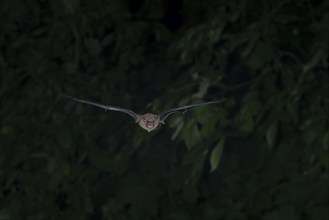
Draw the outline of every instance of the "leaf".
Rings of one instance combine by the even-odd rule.
[[[171,140],[175,140],[182,129],[184,124],[182,121],[181,123],[179,123],[174,133],[171,138]]]
[[[250,56],[246,58],[246,61],[249,66],[254,69],[257,69],[261,67],[265,64],[271,61],[273,56],[273,50],[269,45],[259,42],[261,43],[256,43],[255,47],[253,51],[250,55]]]
[[[113,34],[109,34],[107,35],[103,38],[102,43],[103,46],[107,46],[113,43],[114,41],[114,35]]]
[[[9,211],[7,211],[7,210],[3,208],[4,209],[0,209],[0,219],[3,220],[8,220],[12,219],[10,215]]]
[[[311,128],[307,130],[307,132],[306,130],[303,137],[306,144],[309,145],[313,144],[313,143],[316,139],[318,134],[317,130],[316,132],[313,128],[311,129]]]
[[[327,131],[323,138],[323,145],[325,150],[328,151],[329,147],[329,131]]]
[[[192,167],[190,173],[190,180],[196,180],[198,176],[201,172],[204,166],[204,162],[206,155],[208,151],[207,149],[205,150],[203,150],[203,152],[201,154],[197,155],[194,162],[193,161]]]
[[[8,135],[12,133],[13,133],[13,129],[9,126],[8,126],[4,125],[6,126],[1,127],[0,133],[3,135]]]
[[[210,162],[211,168],[210,172],[212,172],[216,170],[220,161],[224,146],[225,142],[225,138],[224,138],[220,141],[219,141],[215,148],[212,150],[210,158]]]
[[[277,134],[278,128],[278,123],[276,122],[274,122],[268,129],[266,134],[267,142],[270,148],[272,148],[274,146]]]
[[[326,49],[321,49],[317,51],[317,52],[310,61],[306,63],[303,67],[303,72],[305,73],[309,71],[315,67],[321,60],[326,52]]]
[[[68,62],[70,63],[66,63],[63,65],[65,72],[70,73],[75,73],[77,70],[77,65],[76,63]]]
[[[299,115],[299,111],[298,104],[296,103],[290,103],[287,105],[287,109],[289,113],[289,115],[292,120],[295,124],[298,124]]]
[[[185,156],[182,163],[183,165],[188,167],[189,171],[189,176],[187,180],[185,181],[186,183],[190,181],[196,181],[198,178],[202,170],[204,165],[204,161],[209,150],[204,148],[199,145],[195,147],[189,150],[189,151]]]
[[[193,98],[200,99],[202,99],[205,95],[207,92],[209,86],[209,82],[206,80],[202,80],[200,84],[199,85],[199,90],[195,95],[194,93]]]
[[[85,45],[87,48],[90,54],[95,55],[99,55],[102,50],[102,46],[100,42],[96,39],[92,38],[89,38],[85,40]]]
[[[244,132],[248,133],[252,131],[254,127],[254,121],[251,115],[250,115],[244,119],[243,120],[240,125],[240,129],[243,133]]]
[[[197,144],[201,142],[201,136],[200,131],[196,124],[195,120],[190,120],[186,125],[182,131],[181,136],[185,143],[188,149],[190,149],[197,145]]]

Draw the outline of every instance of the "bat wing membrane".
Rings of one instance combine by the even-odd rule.
[[[221,102],[222,102],[226,99],[222,99],[220,100],[208,102],[205,102],[201,103],[188,105],[171,109],[167,111],[161,113],[160,115],[160,119],[163,124],[165,120],[166,120],[168,116],[174,113],[181,113],[183,114],[190,109],[200,106],[204,105],[213,104]]]
[[[119,107],[115,106],[110,106],[101,104],[96,102],[90,101],[79,99],[70,96],[66,96],[69,98],[75,101],[80,102],[82,103],[91,105],[105,109],[105,110],[116,111],[122,112],[128,114],[136,120],[138,119],[138,115],[134,112],[132,110]]]

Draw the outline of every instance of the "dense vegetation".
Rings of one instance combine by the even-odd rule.
[[[169,0],[165,1],[137,0],[104,0],[92,1],[70,0],[53,1],[31,0],[2,0],[0,10],[0,74],[1,79],[0,96],[1,121],[0,140],[0,220],[59,220],[85,219],[124,220],[132,219],[153,220],[231,220],[256,219],[267,220],[328,220],[329,186],[329,106],[328,41],[329,1],[281,1],[259,0],[246,1],[200,0]],[[185,104],[226,98],[225,103],[198,108],[183,115],[178,114],[170,116],[166,124],[150,134],[138,127],[127,114],[106,111],[66,99],[65,94],[131,109],[139,113],[157,112]]]

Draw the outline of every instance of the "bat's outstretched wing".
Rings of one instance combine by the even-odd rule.
[[[119,107],[113,106],[109,106],[105,105],[95,102],[79,99],[70,96],[66,96],[69,98],[75,101],[91,105],[96,106],[102,108],[106,110],[115,111],[123,112],[130,115],[132,117],[137,121],[138,119],[138,114],[137,114],[134,112],[132,110]]]
[[[188,105],[176,108],[171,109],[167,111],[161,113],[160,115],[160,119],[161,123],[165,123],[164,122],[170,114],[177,113],[181,113],[183,114],[190,109],[200,106],[204,105],[213,104],[221,102],[222,102],[226,99],[221,99],[221,100],[206,102],[195,104]]]

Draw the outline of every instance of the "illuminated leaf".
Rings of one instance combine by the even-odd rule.
[[[266,137],[268,146],[271,148],[274,146],[276,140],[278,129],[278,123],[276,122],[274,122],[268,129],[266,133]]]
[[[214,148],[211,153],[210,158],[210,164],[211,168],[210,171],[212,172],[216,170],[217,169],[221,158],[225,143],[225,139],[223,138],[222,140],[218,142],[218,143]]]

